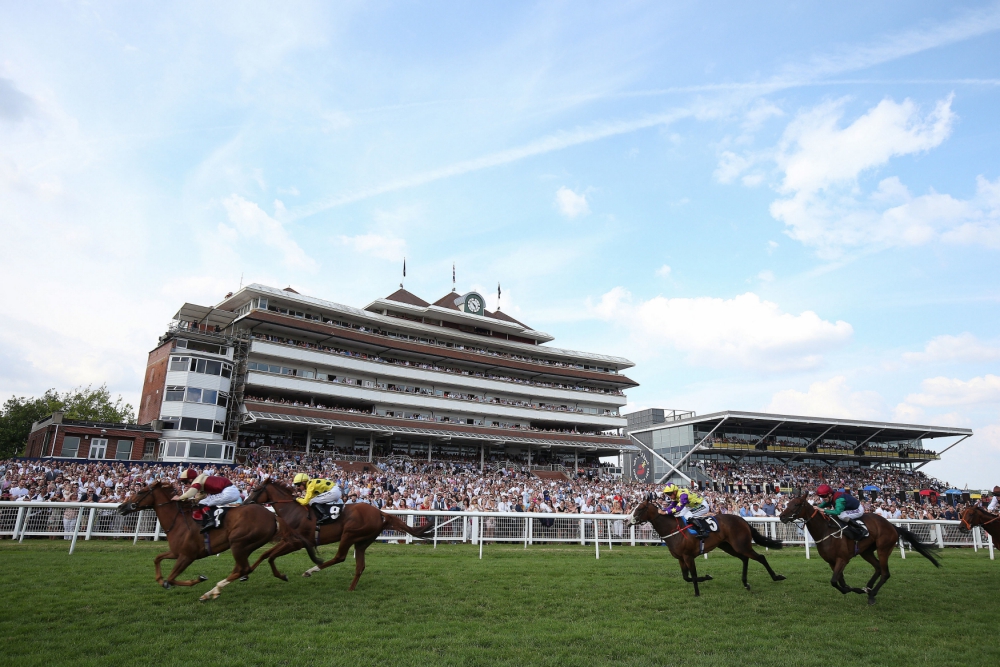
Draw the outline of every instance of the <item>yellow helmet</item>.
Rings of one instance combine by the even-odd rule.
[[[301,473],[296,474],[293,481],[293,484],[307,483],[309,480],[309,475],[303,472],[299,472]]]
[[[663,488],[662,493],[666,495],[672,495],[677,493],[680,489],[674,484],[669,484]]]

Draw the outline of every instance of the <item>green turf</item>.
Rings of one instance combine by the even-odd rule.
[[[431,547],[377,544],[369,550],[368,567],[355,593],[346,590],[353,572],[353,558],[308,580],[297,576],[310,565],[301,552],[280,561],[292,580],[283,583],[261,568],[248,582],[231,584],[218,600],[200,604],[196,598],[229,571],[233,562],[228,554],[197,562],[187,573],[208,575],[209,582],[194,588],[160,589],[153,580],[151,560],[163,544],[98,541],[77,544],[76,554],[68,556],[65,541],[32,540],[22,545],[0,541],[0,664],[26,666],[56,664],[318,665],[427,664],[458,665],[799,665],[996,665],[1000,659],[1000,643],[995,641],[1000,561],[990,561],[984,552],[946,550],[940,570],[915,554],[904,560],[893,554],[893,577],[871,609],[862,595],[842,596],[828,585],[828,566],[817,559],[806,561],[800,548],[768,553],[773,566],[790,579],[773,584],[760,566],[750,565],[751,593],[739,584],[739,562],[718,552],[699,562],[700,572],[714,575],[696,600],[665,548],[619,547],[595,560],[592,546],[486,546],[484,560],[468,545]],[[862,586],[871,569],[858,559],[847,570],[848,581]]]

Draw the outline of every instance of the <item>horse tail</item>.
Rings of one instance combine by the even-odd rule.
[[[417,527],[413,527],[408,525],[398,517],[394,515],[381,512],[383,519],[383,530],[390,528],[410,535],[419,538],[424,538],[434,530],[434,523],[429,523],[423,526]]]
[[[780,540],[773,539],[766,536],[757,531],[753,526],[748,523],[748,526],[755,544],[772,549],[781,549],[784,543]]]
[[[940,563],[933,555],[932,550],[930,545],[921,541],[916,535],[909,530],[899,526],[895,526],[897,533],[905,540],[921,555],[933,563],[935,567],[940,567]]]

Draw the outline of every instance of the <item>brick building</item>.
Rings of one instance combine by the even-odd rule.
[[[155,420],[146,425],[90,422],[65,419],[63,413],[57,412],[33,424],[26,445],[25,456],[32,458],[50,457],[101,460],[155,460],[156,446],[161,434],[159,421]]]

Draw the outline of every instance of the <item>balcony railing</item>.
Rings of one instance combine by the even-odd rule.
[[[353,358],[362,361],[398,366],[431,372],[462,375],[467,377],[541,388],[581,392],[624,397],[625,393],[620,390],[604,390],[588,387],[539,382],[483,373],[476,373],[459,369],[423,364],[412,363],[404,360],[388,359],[377,356],[366,355],[336,348],[289,339],[279,339],[273,336],[252,335],[251,340],[294,348],[303,349]]]

